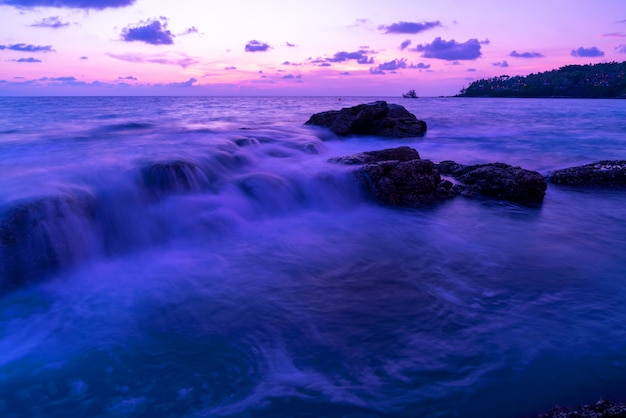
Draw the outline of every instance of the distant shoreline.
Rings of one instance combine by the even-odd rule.
[[[472,82],[467,88],[463,88],[455,97],[494,97],[527,98],[617,98],[621,99],[626,98],[626,61],[620,63],[614,62],[591,65],[568,65],[558,69],[525,76],[514,76],[504,75]]]
[[[526,96],[522,97],[518,96],[472,96],[454,95],[456,96],[439,96],[442,98],[457,98],[468,99],[466,98],[475,99],[492,99],[496,98],[509,99],[574,99],[597,100],[622,100],[626,99],[626,95],[623,95],[615,97],[585,97],[563,96]]]

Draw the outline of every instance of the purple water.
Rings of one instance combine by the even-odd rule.
[[[382,99],[376,98],[131,98],[0,98],[0,413],[4,417],[156,417],[229,417],[321,416],[332,417],[526,417],[559,404],[576,405],[604,398],[626,401],[626,191],[549,186],[543,205],[533,208],[498,201],[457,199],[420,209],[390,209],[364,199],[347,169],[327,162],[330,157],[408,144],[433,161],[451,159],[464,164],[499,161],[543,172],[604,159],[626,159],[626,102],[617,100],[385,99],[403,105],[429,124],[425,138],[394,140],[370,137],[339,140],[330,133],[302,126],[312,113]]]

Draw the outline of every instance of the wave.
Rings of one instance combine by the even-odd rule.
[[[330,165],[308,172],[289,169],[303,155],[318,152],[312,143],[290,143],[287,147],[277,143],[264,143],[254,137],[241,137],[234,140],[234,147],[223,147],[208,154],[191,159],[178,158],[140,162],[119,178],[88,185],[65,185],[56,193],[28,197],[6,202],[0,209],[0,291],[6,291],[39,281],[92,259],[148,247],[184,234],[211,236],[217,225],[253,222],[257,219],[313,208],[341,208],[359,201],[361,197],[349,174]]]

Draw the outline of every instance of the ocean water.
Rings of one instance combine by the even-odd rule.
[[[388,208],[367,200],[353,182],[349,169],[328,162],[328,158],[408,144],[433,161],[449,159],[466,164],[500,161],[545,173],[552,170],[607,159],[626,159],[626,102],[616,100],[393,98],[277,98],[70,97],[66,98],[0,98],[0,417],[528,417],[557,405],[577,405],[603,398],[626,401],[626,190],[584,189],[549,185],[544,203],[531,207],[487,199],[456,199],[417,209]],[[372,137],[339,139],[327,131],[302,126],[312,113],[380,99],[404,105],[429,125],[424,138],[395,140]]]

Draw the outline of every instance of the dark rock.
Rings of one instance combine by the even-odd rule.
[[[544,198],[547,185],[544,177],[540,173],[501,163],[495,163],[467,166],[450,161],[444,161],[438,164],[439,173],[452,176],[469,187],[463,194],[470,195],[479,194],[520,203],[528,203],[541,202]]]
[[[442,180],[432,161],[420,159],[416,150],[408,147],[400,147],[398,148],[367,152],[333,159],[330,161],[350,165],[358,164],[362,166],[354,172],[357,180],[368,194],[377,200],[393,206],[407,206],[412,207],[452,197],[457,194],[450,181]]]
[[[87,251],[79,237],[84,236],[83,231],[92,229],[95,222],[96,210],[96,202],[90,195],[44,197],[17,203],[7,208],[0,216],[0,293],[34,282],[71,265]]]
[[[448,175],[455,177],[460,175],[464,173],[470,166],[466,166],[462,165],[450,160],[445,160],[437,164],[439,170],[441,174]]]
[[[304,125],[313,125],[328,128],[338,136],[359,135],[367,135],[398,138],[402,138],[423,136],[427,129],[425,122],[416,118],[413,114],[409,112],[402,106],[394,104],[389,105],[384,100],[371,103],[358,105],[353,107],[318,113],[313,115]]]
[[[549,177],[549,181],[556,184],[580,186],[594,186],[617,187],[622,187],[626,186],[626,160],[604,160],[585,165],[558,170],[552,173]]]
[[[414,149],[407,146],[404,146],[395,148],[373,151],[359,153],[348,156],[334,158],[329,161],[349,165],[373,163],[383,161],[396,161],[403,162],[420,159],[419,153]]]
[[[141,170],[141,181],[144,188],[156,194],[182,193],[201,190],[209,184],[209,180],[199,167],[192,163],[187,161],[175,160],[177,161],[170,161],[154,163],[143,167]]]
[[[545,413],[538,415],[537,418],[622,418],[626,417],[626,404],[620,403],[615,403],[605,400],[600,400],[593,404],[581,406],[573,410],[565,407],[556,407]]]

